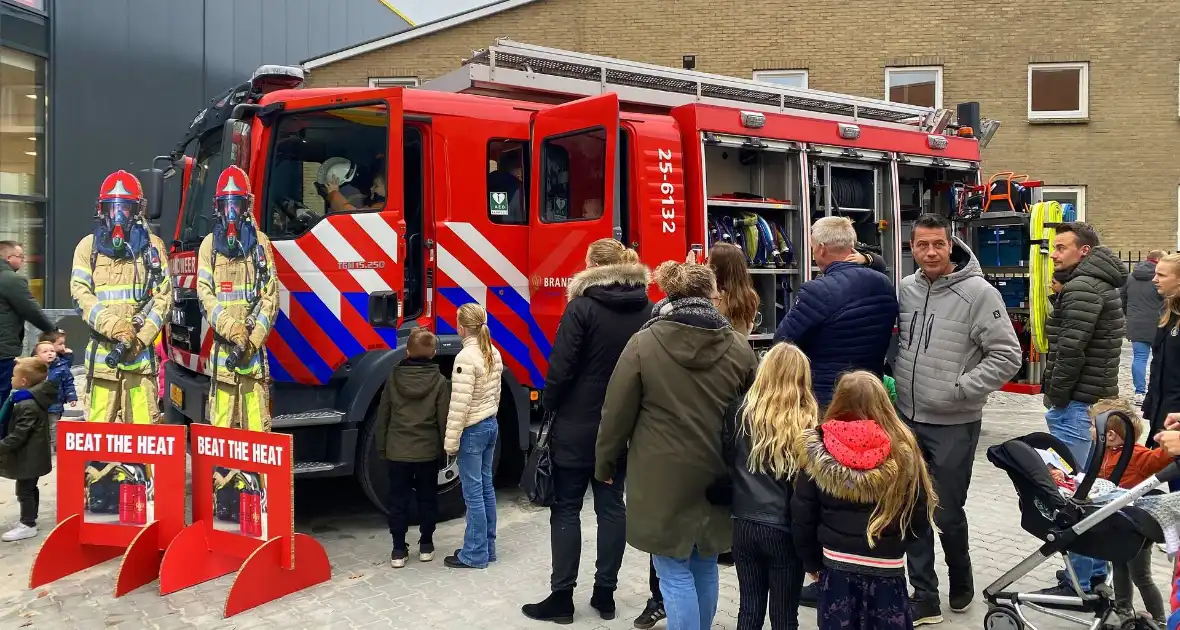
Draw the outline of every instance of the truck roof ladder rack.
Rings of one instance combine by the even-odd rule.
[[[668,108],[691,103],[699,103],[770,112],[802,112],[915,125],[931,131],[941,118],[941,125],[946,126],[944,110],[814,90],[788,87],[742,79],[525,44],[506,39],[499,39],[486,50],[477,51],[457,70],[424,84],[424,89],[502,96],[510,96],[524,92],[587,96],[616,91],[623,102]]]

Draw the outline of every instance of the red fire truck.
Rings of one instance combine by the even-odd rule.
[[[303,88],[300,69],[265,65],[249,82],[224,94],[198,115],[180,145],[153,177],[180,179],[184,189],[170,261],[177,294],[169,332],[172,360],[167,366],[170,422],[203,422],[212,336],[195,300],[195,251],[210,229],[213,187],[219,172],[232,162],[246,169],[253,181],[257,223],[272,239],[282,301],[269,345],[274,430],[294,433],[298,477],[356,476],[375,505],[385,502],[385,474],[374,448],[372,417],[387,376],[401,358],[408,329],[422,325],[437,332],[444,371],[458,350],[455,309],[472,300],[487,307],[491,334],[506,361],[498,461],[506,479],[515,479],[538,420],[538,401],[569,278],[582,268],[587,244],[612,235],[632,247],[651,266],[726,239],[745,248],[762,305],[751,342],[766,346],[800,283],[812,277],[808,225],[822,215],[851,217],[864,247],[882,254],[894,279],[914,268],[904,244],[907,224],[921,212],[951,213],[961,190],[979,180],[980,120],[952,124],[948,111],[635,63],[501,40],[422,89]],[[439,486],[444,512],[462,511],[454,462],[439,460]],[[327,179],[340,182],[340,195],[325,194]],[[979,117],[968,105],[958,117]]]

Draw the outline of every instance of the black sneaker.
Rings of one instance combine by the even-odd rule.
[[[1090,583],[1090,590],[1091,592],[1099,586],[1106,583],[1107,578],[1107,574],[1101,574],[1092,577]],[[1070,579],[1067,571],[1063,570],[1058,570],[1055,575],[1060,586],[1061,585],[1069,585]],[[1069,594],[1076,596],[1071,587]]]
[[[450,568],[459,569],[473,569],[477,568],[463,562],[458,556],[460,550],[456,550],[455,553],[444,558],[444,565]]]
[[[801,589],[799,604],[800,606],[810,608],[817,608],[818,604],[818,598],[819,588],[817,582],[812,582]]]
[[[952,612],[959,613],[965,613],[970,607],[974,597],[974,593],[971,589],[961,592],[949,594],[949,605]]]
[[[405,567],[408,557],[408,550],[396,548],[391,552],[391,567],[397,569]]]
[[[574,615],[573,589],[553,591],[545,600],[535,604],[527,604],[522,607],[522,613],[527,617],[534,620],[551,622],[563,625],[573,624]]]
[[[665,619],[667,615],[662,601],[658,601],[654,599],[649,599],[643,612],[634,620],[634,627],[642,630],[646,630],[652,628],[660,621]]]
[[[911,613],[915,627],[923,625],[930,625],[942,623],[944,619],[942,615],[940,603],[935,599],[911,599],[910,603]]]

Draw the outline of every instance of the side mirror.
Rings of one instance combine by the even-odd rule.
[[[146,186],[145,196],[147,203],[147,209],[146,213],[148,221],[157,221],[161,218],[163,211],[164,185],[165,171],[172,169],[172,159],[168,156],[157,156],[153,161],[152,168],[141,171],[140,181]],[[160,162],[165,162],[165,168],[156,167]]]

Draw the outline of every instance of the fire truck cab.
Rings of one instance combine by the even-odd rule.
[[[952,216],[965,187],[979,183],[979,120],[952,125],[946,111],[640,64],[502,41],[421,89],[303,88],[300,69],[268,66],[201,112],[161,173],[183,183],[181,207],[170,255],[176,297],[169,332],[171,358],[166,371],[172,422],[205,422],[212,336],[195,297],[196,249],[211,227],[213,186],[222,168],[237,163],[252,177],[257,226],[273,240],[281,310],[268,343],[274,430],[294,434],[297,477],[357,476],[370,500],[382,508],[387,494],[384,467],[374,445],[374,413],[391,369],[404,357],[404,337],[417,325],[436,331],[444,375],[460,346],[455,319],[457,307],[475,301],[487,308],[489,330],[505,361],[497,461],[506,479],[515,480],[537,423],[549,352],[566,300],[565,289],[595,239],[614,237],[634,248],[650,267],[725,240],[745,248],[763,304],[752,342],[765,348],[799,285],[819,272],[811,266],[808,227],[818,216],[843,215],[853,220],[864,249],[880,255],[894,280],[914,267],[903,246],[906,223],[927,210]],[[460,514],[462,506],[454,460],[439,458],[439,487],[444,515]]]

